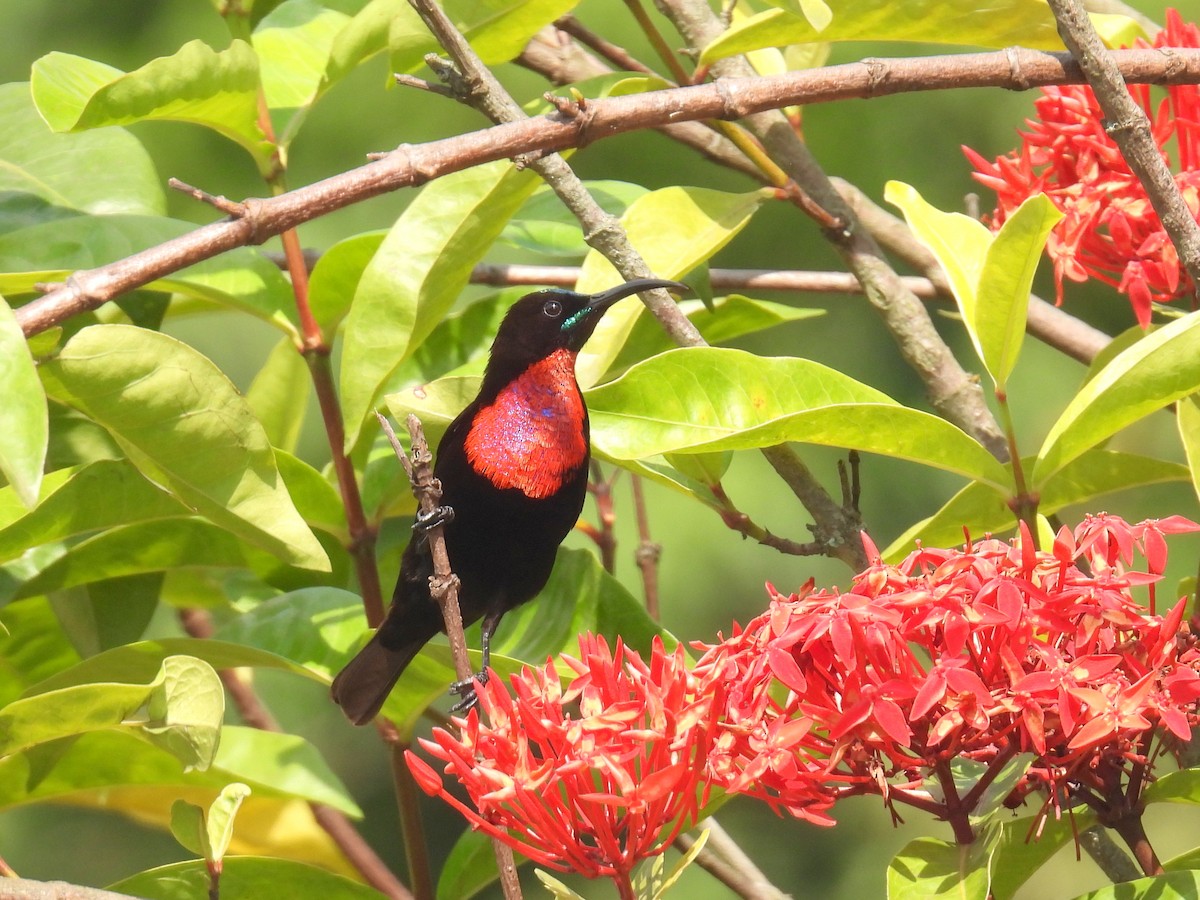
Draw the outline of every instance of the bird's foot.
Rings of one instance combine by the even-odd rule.
[[[466,713],[478,703],[477,685],[482,685],[487,683],[489,677],[486,670],[475,674],[471,677],[454,683],[449,687],[449,693],[459,696],[460,700],[451,708],[451,713]]]
[[[424,534],[436,527],[448,524],[454,520],[454,510],[452,506],[443,505],[432,508],[428,511],[418,511],[413,526],[413,530]]]

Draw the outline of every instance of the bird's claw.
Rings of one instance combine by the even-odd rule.
[[[454,683],[449,687],[449,692],[462,698],[451,708],[451,713],[466,713],[479,702],[477,687],[487,683],[489,674],[483,670],[469,678]]]
[[[436,527],[448,524],[454,520],[454,512],[453,507],[445,505],[439,505],[427,511],[418,511],[413,526],[413,530],[424,534]]]

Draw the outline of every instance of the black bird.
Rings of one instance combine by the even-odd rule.
[[[490,639],[504,613],[533,598],[548,581],[558,546],[577,522],[585,498],[590,454],[588,414],[574,374],[574,360],[605,311],[621,298],[657,287],[685,291],[687,286],[667,280],[637,279],[591,296],[556,288],[526,294],[512,306],[498,329],[479,394],[449,426],[438,447],[434,473],[443,486],[443,504],[452,510],[444,531],[451,567],[461,582],[459,597],[464,625],[482,619],[483,671],[488,665]],[[401,570],[385,620],[370,641],[333,680],[332,696],[352,722],[361,725],[373,719],[407,664],[443,626],[441,611],[430,595],[431,555],[419,521],[401,561]],[[465,696],[460,706],[469,706],[474,700],[471,684],[454,687]]]

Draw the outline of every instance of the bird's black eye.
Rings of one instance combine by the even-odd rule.
[[[562,312],[562,305],[558,300],[550,299],[545,302],[543,306],[543,311],[545,315],[551,318],[557,318],[561,316]]]

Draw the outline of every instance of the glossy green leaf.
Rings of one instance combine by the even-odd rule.
[[[226,725],[214,765],[222,772],[233,778],[250,783],[256,792],[266,790],[282,796],[289,796],[329,806],[355,818],[361,817],[362,813],[346,787],[331,769],[316,747],[299,735],[264,731],[260,729]]]
[[[180,845],[196,856],[207,859],[209,855],[208,837],[205,825],[205,814],[203,808],[178,798],[171,806],[170,831]]]
[[[1195,396],[1179,401],[1176,407],[1176,423],[1188,463],[1188,467],[1194,489],[1200,496],[1200,407]]]
[[[9,604],[0,609],[0,708],[21,695],[31,686],[71,667],[80,661],[80,656],[67,639],[53,610],[45,597]]]
[[[926,202],[913,187],[893,180],[885,186],[885,199],[901,208],[916,236],[934,253],[950,282],[957,303],[976,351],[998,388],[1002,391],[1015,365],[1024,335],[1029,291],[1049,231],[1063,216],[1043,194],[1028,199],[1007,219],[999,232],[994,234],[976,220],[962,214],[942,212]]]
[[[672,186],[646,194],[632,203],[620,220],[631,243],[656,277],[668,279],[679,278],[712,256],[742,230],[762,203],[771,195],[767,189],[740,194],[693,187]],[[597,383],[612,366],[644,308],[639,298],[631,297],[610,308],[577,358],[576,374],[581,387],[587,388]],[[577,284],[577,290],[590,293],[616,285],[623,281],[610,262],[597,252],[592,250],[584,260]]]
[[[401,363],[410,356],[451,308],[468,281],[472,269],[539,181],[532,172],[518,170],[503,160],[452,174],[427,185],[404,211],[362,274],[346,324],[341,379],[347,450],[352,449],[384,383]]]
[[[49,425],[45,392],[42,388],[22,330],[4,299],[0,296],[0,382],[4,387],[4,398],[0,405],[0,471],[24,504],[31,508],[36,504],[49,442]]]
[[[100,62],[56,51],[40,58],[33,65],[31,83],[35,105],[54,131],[65,132],[151,120],[165,120],[195,123],[214,130],[247,149],[264,175],[272,170],[272,149],[257,123],[258,61],[253,49],[244,41],[234,40],[226,50],[217,52],[198,39],[184,45],[172,56],[158,58],[128,74]]]
[[[140,641],[114,648],[88,658],[33,685],[27,694],[43,693],[88,683],[109,681],[132,682],[149,680],[161,667],[164,659],[173,656],[190,656],[204,661],[215,669],[246,667],[274,668],[316,680],[323,680],[319,673],[281,656],[261,649],[224,640],[185,638],[163,638],[155,640]]]
[[[189,510],[172,496],[154,485],[126,460],[102,460],[86,466],[62,472],[43,492],[36,507],[27,514],[0,528],[0,561],[13,559],[32,547],[119,525],[189,515]]]
[[[348,536],[344,506],[337,488],[323,475],[307,463],[283,450],[276,450],[275,455],[280,474],[299,513],[309,525],[339,537]]]
[[[367,886],[313,865],[288,860],[256,857],[231,857],[224,862],[220,883],[221,900],[261,900],[265,897],[286,897],[290,900],[378,900],[381,894]],[[198,860],[165,866],[143,872],[109,886],[110,890],[150,900],[209,900],[209,878],[204,862]]]
[[[738,294],[715,298],[711,310],[701,300],[681,300],[677,305],[700,331],[705,340],[711,345],[719,345],[745,335],[755,333],[780,325],[824,315],[824,311],[775,302],[752,299]],[[676,347],[654,316],[640,315],[611,367],[609,372],[621,372],[635,363]]]
[[[34,107],[27,82],[0,85],[0,121],[4,122],[0,140],[0,233],[62,217],[71,213],[164,215],[165,202],[162,187],[149,155],[138,140],[122,128],[113,128],[77,135],[62,135],[51,132]]]
[[[0,293],[31,293],[38,282],[61,281],[76,270],[101,266],[190,232],[195,225],[161,217],[107,215],[103,216],[77,216],[64,220],[41,223],[0,236]],[[240,247],[150,283],[147,290],[177,292],[185,296],[230,307],[253,315],[292,335],[298,332],[289,284],[278,268],[255,250]]]
[[[548,891],[555,900],[586,900],[558,879],[541,869],[535,869],[535,876]],[[649,896],[639,892],[634,896]]]
[[[989,894],[991,861],[993,842],[981,839],[970,845],[958,845],[927,837],[912,840],[890,862],[887,872],[887,900],[933,900],[937,898],[958,898],[962,900],[987,900]]]
[[[882,0],[856,0],[836,6],[837,13],[825,28],[818,28],[804,16],[785,9],[770,9],[735,25],[702,50],[701,64],[757,49],[823,41],[909,41],[971,45],[999,49],[1014,45],[1053,51],[1064,50],[1048,5],[1038,0],[998,0],[982,8],[969,0],[920,0],[899,5]],[[1101,35],[1110,41],[1131,43],[1131,35],[1145,36],[1128,17],[1093,14],[1092,19]]]
[[[588,250],[578,221],[548,186],[543,186],[533,194],[503,231],[500,238],[504,242],[536,253],[572,259],[585,257]],[[631,204],[647,193],[647,189],[639,185],[615,180],[585,181],[587,191],[607,214],[620,218]]]
[[[1040,451],[1032,476],[1032,488],[1039,491],[1060,468],[1125,427],[1181,398],[1200,390],[1200,313],[1192,313],[1155,330],[1114,358],[1079,391],[1051,428]]]
[[[311,395],[312,380],[306,361],[290,338],[285,337],[276,344],[246,392],[246,399],[251,409],[263,427],[272,446],[293,453],[302,430]]]
[[[86,327],[71,339],[56,359],[42,367],[43,379],[54,399],[76,408],[105,427],[139,469],[217,525],[298,567],[328,570],[328,557],[293,505],[281,479],[266,435],[243,397],[213,363],[182,342],[161,334],[124,325]]]
[[[1110,450],[1090,450],[1063,468],[1049,482],[1040,496],[1039,511],[1044,515],[1050,515],[1070,506],[1094,504],[1096,499],[1112,492],[1159,484],[1189,480],[1189,468],[1177,463]],[[885,560],[895,561],[908,554],[919,540],[926,546],[946,547],[960,545],[964,539],[963,526],[970,526],[973,539],[988,533],[1003,534],[1016,528],[1016,520],[1007,502],[1008,494],[999,492],[989,485],[974,483],[963,488],[932,516],[914,525],[892,543],[882,554]],[[1027,472],[1034,461],[1030,458],[1025,461]]]
[[[355,235],[338,242],[323,253],[314,267],[309,284],[309,299],[313,314],[325,334],[334,334],[350,308],[364,271],[386,237],[386,231],[372,231]]]
[[[207,858],[216,861],[223,859],[233,837],[234,824],[238,810],[251,791],[247,785],[236,782],[225,787],[209,809],[206,818],[206,829],[208,849]]]
[[[1105,887],[1079,896],[1076,900],[1192,900],[1200,895],[1200,869],[1169,872],[1160,876],[1148,877]]]
[[[406,0],[370,0],[338,35],[331,52],[327,79],[334,82],[367,58],[385,50],[390,51],[392,71],[403,72],[420,66],[425,54],[442,50]],[[517,56],[536,32],[572,8],[579,0],[451,0],[444,4],[445,11],[485,64],[491,65],[508,61]]]
[[[177,518],[144,522],[110,528],[65,549],[17,588],[15,598],[30,597],[110,579],[154,572],[162,572],[181,566],[239,567],[247,564],[247,550],[232,533],[199,518]]]
[[[326,85],[324,79],[333,42],[351,17],[311,0],[285,0],[259,22],[252,36],[252,44],[260,62],[263,91],[280,147],[285,154],[308,110],[315,102]]]
[[[216,635],[223,642],[269,652],[273,657],[285,659],[329,681],[346,660],[365,628],[361,599],[358,595],[335,588],[319,587],[302,589],[283,594],[264,602],[223,626]]]
[[[1078,834],[1093,826],[1096,815],[1085,808],[1079,807],[1057,819],[1051,814],[1042,822],[1037,822],[1030,816],[1003,822],[1001,834],[991,866],[992,876],[991,889],[994,900],[1012,900],[1019,888],[1061,849],[1074,843]]]
[[[941,418],[902,406],[881,393],[831,369],[804,359],[758,357],[743,351],[715,348],[687,348],[664,353],[630,369],[623,376],[586,394],[592,425],[592,440],[597,449],[614,459],[638,459],[670,452],[697,452],[759,448],[791,440],[853,448],[920,462],[987,482],[1003,489],[1011,480],[1006,471],[979,443]]]
[[[207,769],[216,751],[224,709],[224,691],[213,668],[201,660],[184,656],[172,656],[164,659],[156,677],[146,684],[102,683],[80,684],[19,699],[0,709],[0,757],[76,734],[109,729],[125,729],[171,752],[188,768]]]
[[[468,900],[498,879],[495,852],[490,838],[481,831],[467,830],[460,835],[452,847],[439,876],[436,891],[436,900]]]
[[[1200,805],[1200,769],[1192,768],[1170,772],[1158,778],[1147,787],[1143,793],[1144,803],[1172,802]]]
[[[157,611],[163,578],[160,573],[143,573],[124,577],[95,581],[74,589],[55,592],[49,595],[50,602],[66,635],[82,656],[86,657],[140,639]]]

